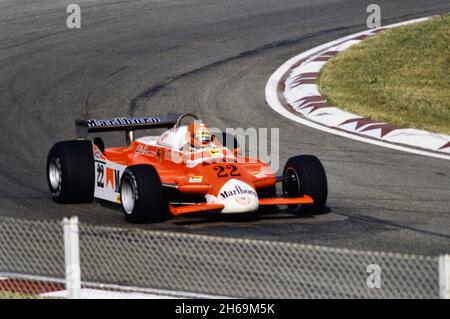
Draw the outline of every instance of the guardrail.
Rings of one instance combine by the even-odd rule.
[[[251,298],[448,298],[450,282],[450,256],[435,257],[349,250],[289,243],[192,235],[168,232],[113,228],[79,224],[76,218],[66,219],[62,223],[55,221],[32,221],[9,218],[0,218],[0,278],[0,298],[28,298],[38,296],[72,298],[99,298],[115,296],[137,298],[154,297],[212,298],[216,297]]]

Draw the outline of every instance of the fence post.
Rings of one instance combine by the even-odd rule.
[[[63,219],[64,237],[65,259],[66,288],[67,292],[67,299],[80,299],[81,281],[81,275],[79,259],[79,241],[78,222],[78,218],[75,216],[69,219],[65,218]]]
[[[442,299],[450,299],[450,255],[441,255],[443,256],[439,256],[439,297]]]

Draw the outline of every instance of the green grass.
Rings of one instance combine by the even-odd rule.
[[[446,134],[450,134],[450,15],[446,14],[424,22],[388,30],[367,39],[338,54],[335,58],[331,59],[321,71],[319,77],[319,87],[321,92],[327,99],[329,103],[362,116],[404,127],[417,128]]]

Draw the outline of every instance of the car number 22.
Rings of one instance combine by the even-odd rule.
[[[234,165],[225,165],[227,166],[221,165],[215,165],[213,169],[218,172],[217,175],[217,177],[222,178],[231,176],[233,177],[240,176],[242,175],[238,172],[238,168]]]

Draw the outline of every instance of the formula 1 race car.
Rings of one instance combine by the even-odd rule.
[[[287,205],[293,211],[305,210],[311,213],[318,213],[324,208],[327,197],[327,181],[324,168],[317,158],[310,155],[296,156],[289,159],[284,168],[282,176],[275,176],[268,165],[254,158],[241,156],[236,137],[225,133],[212,135],[207,127],[193,114],[187,113],[179,116],[171,115],[136,118],[117,118],[106,120],[76,120],[76,126],[78,139],[56,143],[49,152],[47,162],[47,177],[52,199],[59,203],[80,203],[91,202],[96,198],[121,205],[127,222],[142,223],[163,220],[171,216],[208,211],[226,214],[256,212],[260,206]],[[98,137],[92,141],[87,138],[89,132],[126,131],[127,146],[106,148],[102,139]],[[164,128],[166,132],[157,136],[148,136],[134,139],[134,130]],[[282,182],[283,195],[277,197],[275,185]],[[187,118],[191,118],[189,125],[181,125],[182,121]]]

